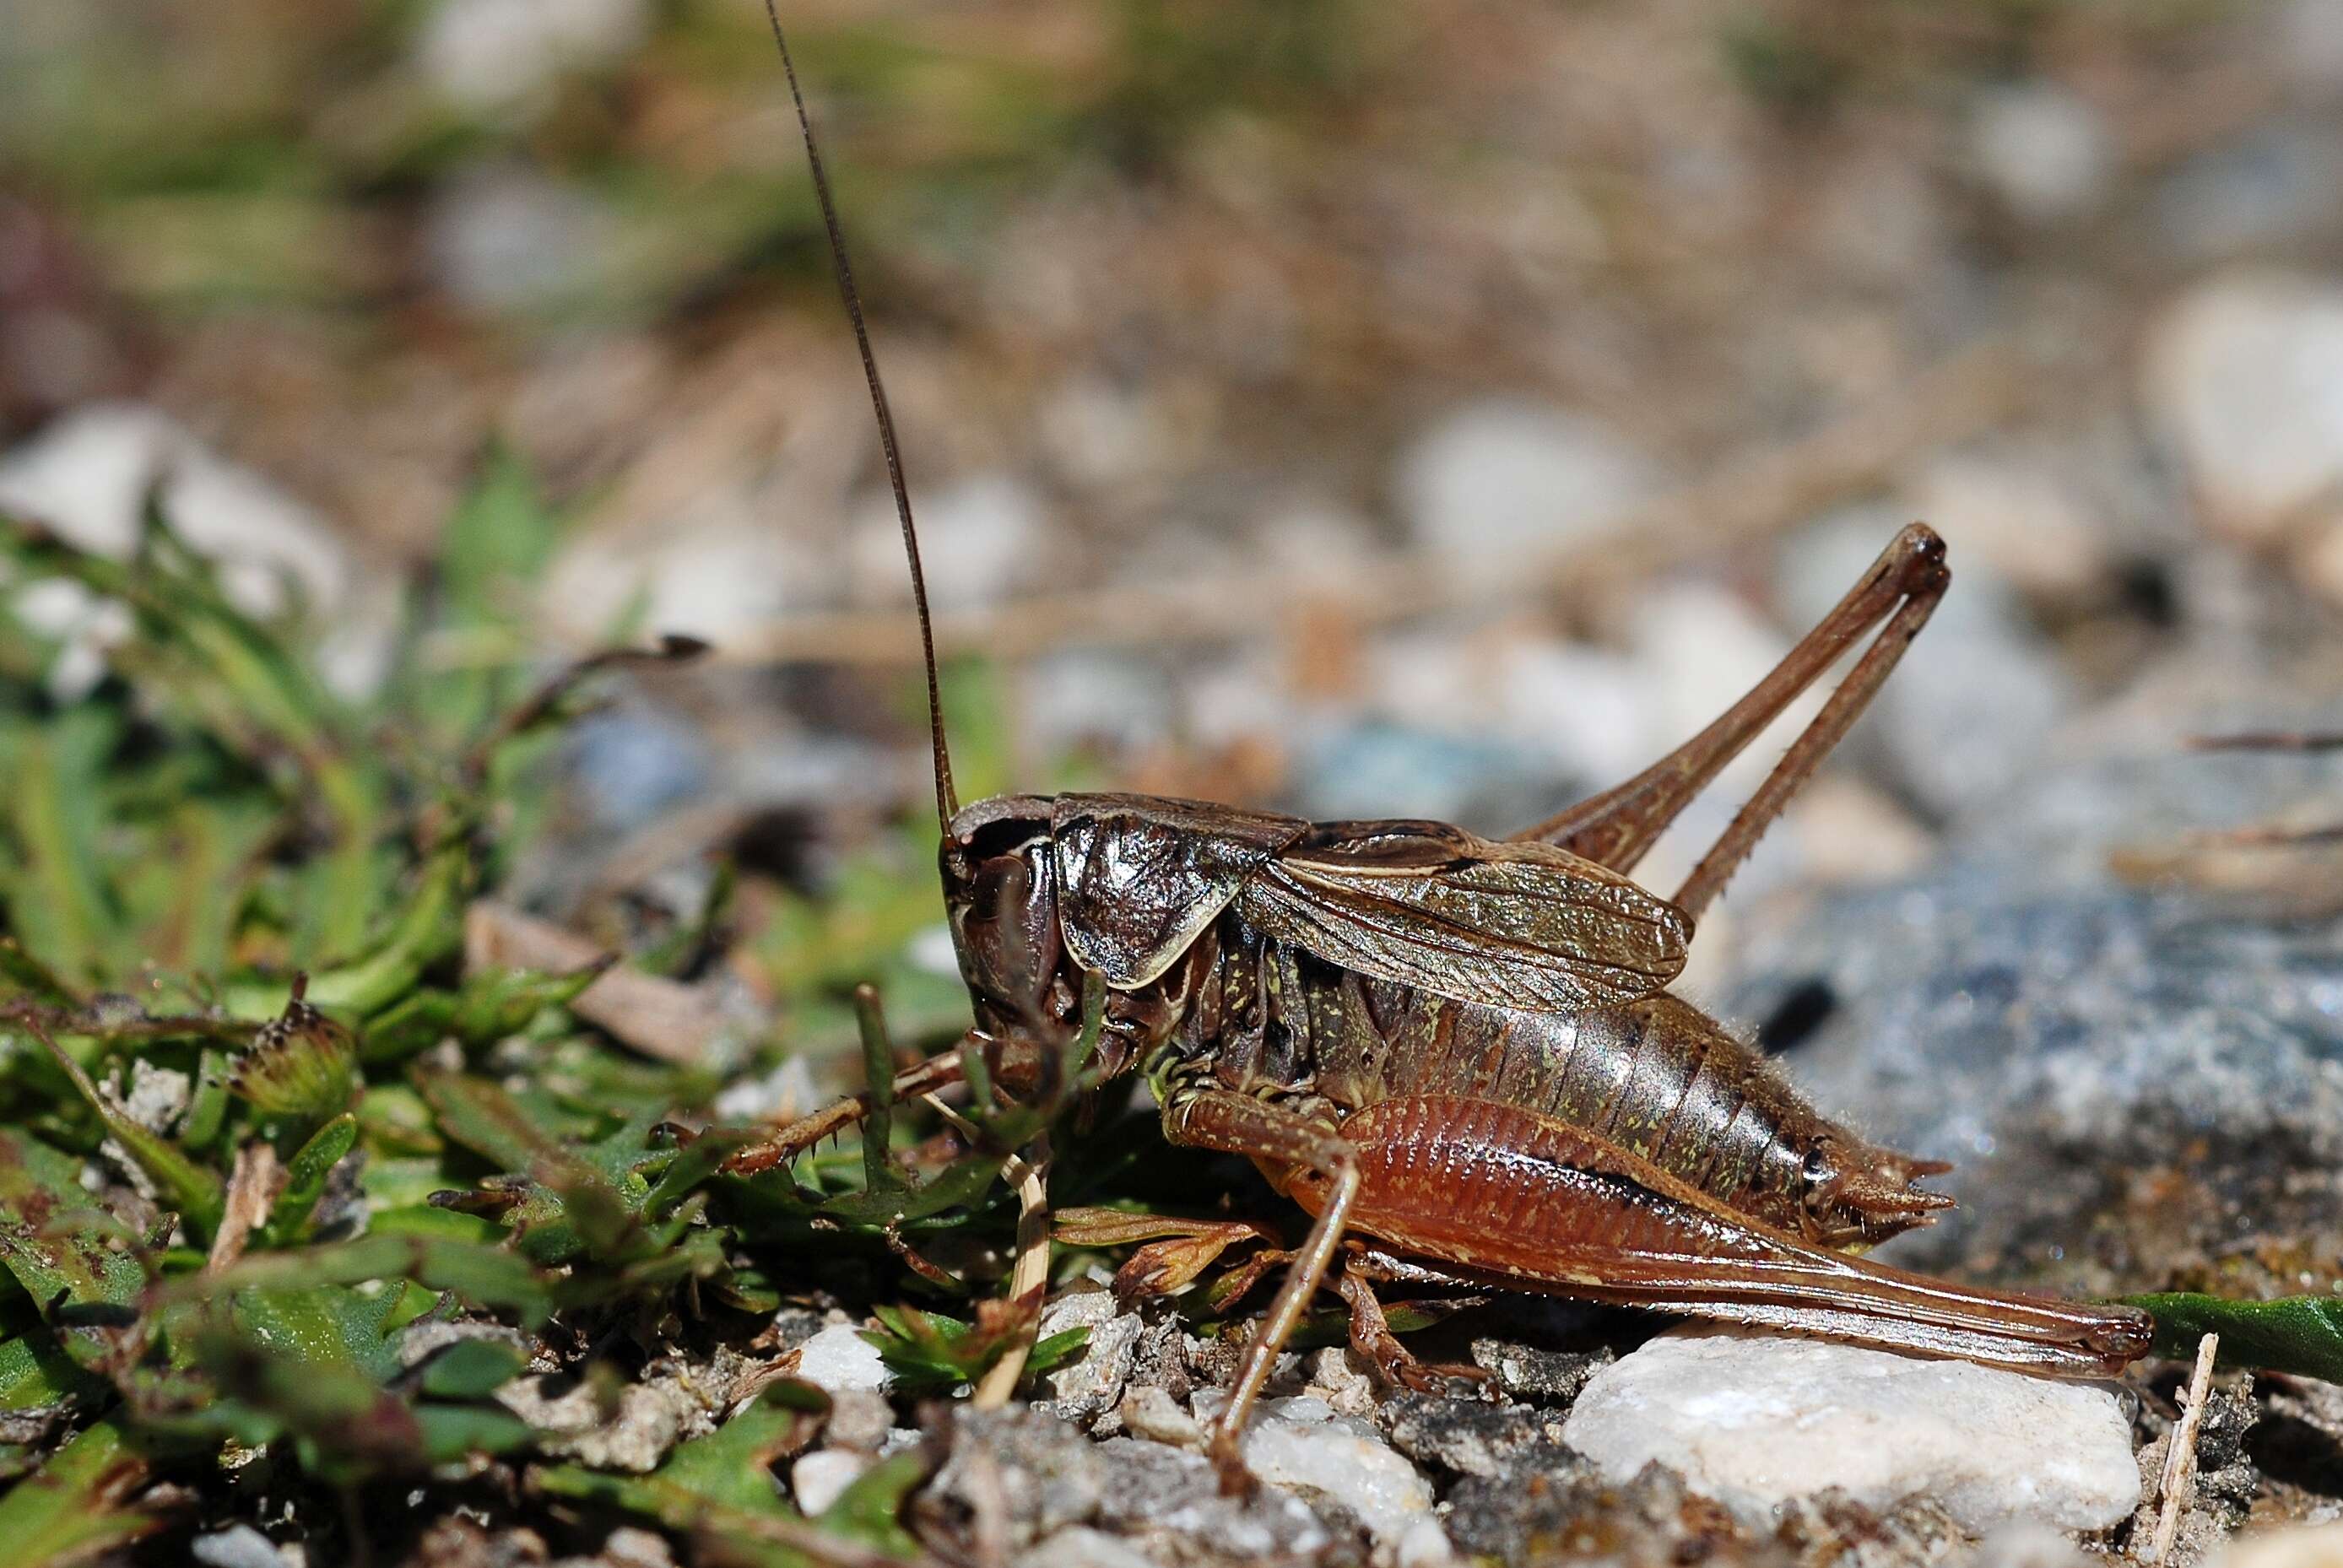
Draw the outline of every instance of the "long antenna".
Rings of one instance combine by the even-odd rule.
[[[853,331],[877,420],[887,473],[901,527],[917,613],[926,678],[939,829],[948,835],[957,807],[946,737],[933,632],[918,540],[894,424],[853,278],[841,226],[808,109],[777,10],[777,0],[765,0],[765,8],[799,124],[842,301]]]

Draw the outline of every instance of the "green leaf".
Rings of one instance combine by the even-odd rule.
[[[516,1347],[498,1340],[477,1338],[456,1341],[424,1364],[419,1383],[422,1393],[435,1398],[469,1400],[486,1397],[527,1369],[529,1358]]]
[[[158,1529],[165,1521],[120,1504],[144,1478],[148,1465],[139,1442],[131,1435],[127,1417],[118,1411],[75,1435],[37,1471],[0,1497],[0,1568],[50,1568],[87,1560]]]
[[[972,1324],[915,1308],[882,1306],[875,1310],[885,1329],[864,1332],[860,1337],[877,1348],[904,1392],[915,1395],[948,1392],[960,1385],[976,1382],[1026,1331],[1026,1319],[1010,1312]],[[1086,1326],[1053,1334],[1035,1346],[1029,1360],[1028,1376],[1050,1371],[1075,1358],[1088,1342]]]
[[[656,1473],[661,1480],[717,1503],[750,1512],[784,1514],[789,1512],[774,1482],[770,1467],[777,1458],[802,1447],[810,1439],[812,1420],[828,1411],[828,1397],[810,1385],[787,1381],[769,1385],[758,1398],[715,1432],[679,1445]]]
[[[17,1131],[0,1127],[0,1262],[29,1296],[73,1360],[87,1369],[101,1370],[111,1359],[115,1342],[106,1325],[77,1317],[70,1309],[113,1308],[129,1312],[145,1291],[148,1277],[123,1226],[79,1187],[80,1162]]]
[[[598,964],[564,973],[493,969],[468,973],[458,990],[421,990],[395,1003],[367,1024],[361,1050],[369,1063],[403,1060],[448,1038],[471,1050],[527,1031],[545,1011],[568,1005],[608,968]]]
[[[269,1246],[283,1247],[299,1241],[337,1164],[351,1151],[359,1131],[356,1115],[346,1112],[323,1125],[297,1152],[288,1164],[287,1184],[275,1201],[264,1227],[264,1237]]]
[[[66,1400],[97,1401],[111,1392],[106,1383],[85,1372],[62,1350],[56,1339],[46,1330],[39,1329],[0,1342],[0,1410],[39,1410]]]
[[[119,735],[116,719],[105,711],[85,707],[71,709],[49,724],[14,726],[0,733],[0,764],[10,781],[5,809],[19,860],[5,875],[10,920],[40,968],[87,980],[106,972],[119,925],[119,907],[106,877],[100,851],[103,764]]]
[[[357,1240],[290,1251],[251,1254],[208,1280],[176,1282],[169,1288],[176,1299],[196,1300],[216,1290],[297,1290],[320,1285],[408,1279],[430,1290],[450,1291],[478,1307],[514,1309],[528,1327],[541,1324],[556,1309],[561,1282],[541,1274],[524,1259],[501,1248],[444,1235],[414,1233],[377,1228]]]
[[[2222,1365],[2284,1372],[2343,1383],[2343,1296],[2305,1295],[2266,1301],[2237,1301],[2187,1292],[2122,1297],[2124,1303],[2146,1309],[2154,1321],[2153,1354],[2177,1360],[2192,1360],[2204,1333],[2219,1335],[2218,1362]]]

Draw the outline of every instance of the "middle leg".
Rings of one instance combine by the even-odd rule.
[[[1308,1171],[1321,1185],[1316,1218],[1267,1314],[1250,1340],[1228,1404],[1215,1426],[1210,1446],[1225,1490],[1241,1490],[1246,1483],[1240,1452],[1244,1424],[1283,1347],[1324,1279],[1359,1190],[1359,1168],[1351,1145],[1317,1122],[1277,1104],[1223,1090],[1204,1088],[1174,1099],[1164,1110],[1164,1130],[1171,1141],[1245,1155],[1267,1165]]]

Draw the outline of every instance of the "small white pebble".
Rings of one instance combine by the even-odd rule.
[[[1165,1388],[1151,1384],[1128,1390],[1119,1410],[1126,1431],[1134,1436],[1182,1448],[1199,1446],[1204,1438],[1202,1422],[1179,1405]]]
[[[1262,1402],[1246,1431],[1242,1451],[1246,1465],[1265,1483],[1324,1493],[1350,1507],[1378,1542],[1397,1543],[1415,1537],[1414,1550],[1421,1553],[1430,1539],[1417,1526],[1429,1523],[1433,1535],[1441,1533],[1433,1516],[1433,1493],[1428,1481],[1365,1422],[1336,1415],[1322,1399],[1303,1396]],[[1442,1560],[1419,1555],[1414,1561],[1429,1563]],[[1200,1413],[1207,1402],[1200,1393],[1197,1402]]]
[[[2100,1530],[2131,1516],[2141,1493],[2127,1422],[2115,1396],[2104,1388],[2043,1379],[1955,1360],[1926,1360],[1879,1350],[1788,1337],[1703,1328],[1664,1334],[1596,1373],[1572,1410],[1563,1436],[1612,1481],[1624,1483],[1654,1460],[1682,1473],[1692,1488],[1757,1523],[1768,1519],[1778,1503],[1835,1487],[1867,1508],[1885,1509],[1910,1495],[1933,1497],[1963,1526],[1977,1532],[2008,1520],[2036,1520],[2069,1530]]]
[[[844,1449],[825,1449],[803,1455],[790,1468],[790,1487],[800,1512],[809,1516],[820,1515],[864,1473],[872,1461],[863,1454]]]
[[[834,1324],[821,1330],[803,1345],[795,1376],[827,1391],[883,1391],[890,1385],[893,1378],[876,1347],[864,1339],[860,1331],[852,1324]]]

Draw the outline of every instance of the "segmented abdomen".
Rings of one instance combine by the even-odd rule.
[[[1663,993],[1616,1008],[1571,1014],[1534,1013],[1461,1003],[1353,978],[1310,986],[1320,1093],[1352,1111],[1401,1096],[1453,1096],[1520,1108],[1596,1135],[1736,1207],[1780,1225],[1795,1218],[1807,1146],[1823,1123],[1762,1057],[1690,1005]]]

